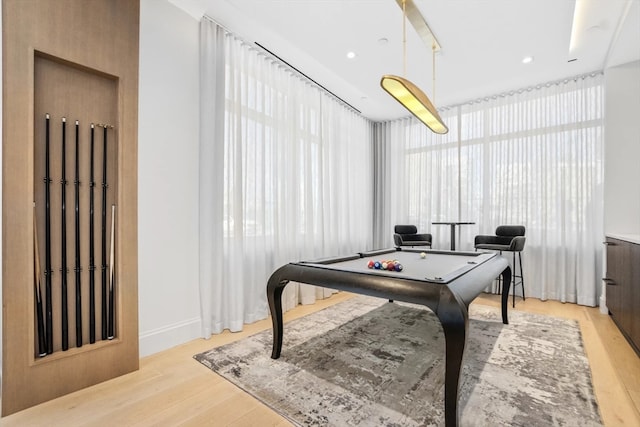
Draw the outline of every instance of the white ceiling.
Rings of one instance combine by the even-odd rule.
[[[569,52],[575,0],[414,0],[443,48],[436,55],[435,98],[433,94],[432,51],[419,38],[411,26],[407,24],[407,70],[403,73],[402,36],[402,11],[395,0],[169,0],[197,18],[206,15],[246,41],[259,43],[362,112],[364,116],[374,120],[386,120],[407,116],[407,112],[381,89],[379,82],[383,74],[403,75],[424,90],[437,107],[449,106],[480,98],[595,71],[640,59],[640,0],[576,0],[587,7],[579,26],[577,47]],[[522,58],[529,55],[535,58],[531,64],[522,64]],[[346,57],[347,50],[357,54],[353,60]]]

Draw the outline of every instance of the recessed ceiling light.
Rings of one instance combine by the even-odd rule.
[[[346,52],[348,53],[346,54],[347,58],[352,59],[356,57],[356,53],[352,51],[348,51],[350,52]]]
[[[529,56],[527,56],[523,58],[522,61],[523,64],[528,64],[533,62],[534,58],[535,57]]]

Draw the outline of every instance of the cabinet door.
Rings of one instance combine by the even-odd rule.
[[[628,337],[630,337],[634,315],[632,301],[632,281],[631,276],[632,266],[631,247],[633,246],[630,242],[618,241],[619,245],[623,248],[621,255],[622,262],[619,282],[620,302],[620,323],[621,327]]]
[[[607,276],[606,300],[609,311],[620,328],[624,330],[629,326],[627,311],[625,308],[625,283],[628,283],[628,274],[624,271],[630,267],[628,261],[627,246],[625,242],[615,239],[607,238]]]

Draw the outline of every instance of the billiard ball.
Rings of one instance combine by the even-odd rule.
[[[395,271],[399,272],[403,270],[403,266],[399,263],[397,265],[396,263],[394,267]]]
[[[372,269],[373,268],[375,263],[374,262],[373,260],[369,260],[368,265],[367,263],[368,268]]]
[[[426,258],[426,254],[425,252],[421,252],[420,255],[421,258],[424,259]]]
[[[381,266],[380,262],[376,261],[374,264],[374,268],[376,269],[380,269],[381,267]]]

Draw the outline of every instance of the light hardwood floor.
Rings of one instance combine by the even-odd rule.
[[[242,333],[224,333],[207,340],[199,339],[142,359],[139,371],[108,381],[0,419],[1,426],[179,426],[290,426],[287,421],[262,404],[195,361],[192,355],[246,337],[271,326],[269,319],[247,326]],[[530,298],[525,301],[517,300],[516,310],[575,319],[579,321],[584,339],[585,349],[591,365],[594,387],[605,426],[640,426],[640,358],[636,355],[608,316],[600,314],[598,309],[550,301],[544,302]],[[285,321],[300,317],[351,297],[348,293],[341,293],[311,306],[301,306],[285,314]],[[493,295],[483,295],[476,300],[475,304],[499,306],[499,299]]]

